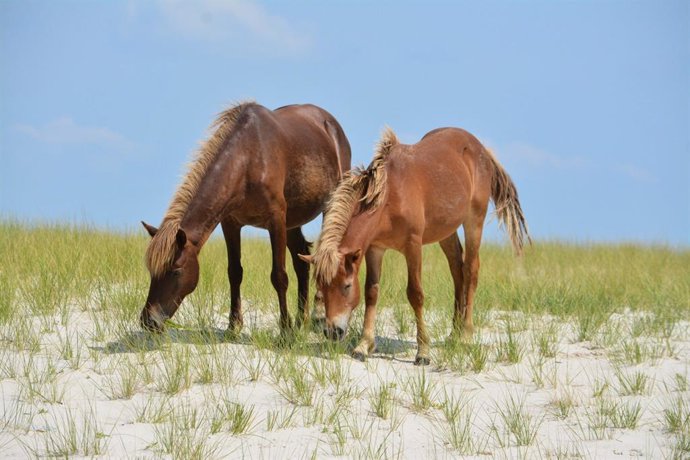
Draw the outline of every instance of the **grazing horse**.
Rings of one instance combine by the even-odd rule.
[[[352,312],[361,299],[358,275],[363,257],[366,261],[365,302],[366,306],[362,339],[353,352],[353,357],[362,360],[374,349],[374,326],[383,253],[388,249],[397,250],[405,256],[408,270],[407,296],[416,316],[418,349],[415,364],[429,365],[429,340],[422,314],[424,296],[421,284],[422,245],[439,242],[449,264],[455,291],[453,326],[455,332],[463,328],[470,333],[473,329],[472,316],[473,299],[478,280],[480,243],[489,200],[493,199],[499,220],[506,228],[516,253],[520,254],[526,239],[531,242],[515,186],[509,176],[490,151],[468,132],[455,128],[439,128],[428,133],[415,145],[402,145],[390,128],[384,131],[369,168],[350,171],[341,182],[328,204],[316,250],[313,256],[302,256],[303,260],[314,264],[317,287],[322,291],[326,309],[326,322],[324,333],[333,340],[341,340],[346,334]],[[464,228],[465,255],[456,231],[461,224]]]
[[[308,297],[309,265],[298,258],[298,254],[309,250],[310,244],[305,240],[300,227],[315,218],[324,208],[329,196],[350,166],[351,156],[349,143],[341,127],[334,117],[324,110],[313,105],[290,105],[272,111],[253,102],[238,104],[221,113],[212,126],[213,132],[201,147],[177,191],[159,228],[141,222],[152,237],[146,253],[146,261],[151,277],[149,293],[140,317],[141,325],[147,330],[162,331],[165,320],[172,317],[185,297],[195,289],[199,275],[198,254],[216,226],[221,224],[227,247],[231,303],[229,330],[239,330],[242,325],[240,286],[243,274],[240,258],[240,230],[245,224],[269,230],[272,251],[271,281],[278,295],[281,330],[293,327],[286,305],[288,278],[285,268],[286,244],[290,251],[298,282],[298,325],[308,319],[308,310],[305,306]]]

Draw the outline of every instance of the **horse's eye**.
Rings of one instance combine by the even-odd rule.
[[[182,274],[182,269],[180,268],[176,269],[175,268],[172,272],[173,276],[178,277]]]
[[[343,292],[346,294],[348,294],[352,286],[352,283],[346,283],[343,287]]]

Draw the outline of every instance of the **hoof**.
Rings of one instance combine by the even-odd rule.
[[[234,334],[239,334],[241,331],[243,327],[243,323],[242,319],[232,318],[231,316],[228,326],[227,331]]]
[[[352,356],[355,359],[361,362],[365,362],[367,357],[365,354],[359,351],[353,351]]]
[[[223,337],[229,340],[236,340],[240,337],[240,333],[238,329],[229,327],[223,332]]]
[[[417,356],[414,363],[415,366],[426,366],[430,364],[430,359],[427,357],[425,357]]]
[[[279,335],[282,339],[286,339],[293,340],[295,337],[297,333],[297,329],[296,329],[291,326],[292,327],[286,328],[280,328]]]

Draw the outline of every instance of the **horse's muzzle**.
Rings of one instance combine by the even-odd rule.
[[[148,305],[142,310],[140,317],[140,324],[142,328],[150,332],[159,333],[163,331],[165,327],[165,316],[160,311],[160,307],[156,306]]]

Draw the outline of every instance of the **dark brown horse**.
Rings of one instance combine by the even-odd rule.
[[[362,260],[366,259],[365,310],[363,337],[353,353],[354,357],[363,360],[374,348],[374,325],[382,260],[386,249],[395,249],[405,256],[408,269],[407,297],[416,315],[418,351],[415,364],[429,364],[429,340],[422,314],[424,296],[421,284],[422,245],[439,242],[449,264],[455,290],[454,330],[472,331],[472,309],[479,268],[479,249],[489,200],[493,199],[500,222],[506,227],[515,251],[519,254],[529,236],[516,189],[511,179],[492,154],[473,136],[464,130],[453,128],[442,128],[429,132],[415,145],[401,145],[391,129],[384,132],[372,162],[366,170],[358,170],[348,173],[334,193],[327,208],[316,252],[313,256],[304,256],[303,260],[314,263],[317,286],[323,293],[326,309],[326,335],[332,339],[342,339],[347,331],[352,311],[360,301],[358,274]],[[465,255],[456,231],[461,224],[464,228]]]
[[[241,103],[220,114],[213,126],[214,132],[201,148],[173,199],[159,229],[143,223],[152,238],[146,253],[146,261],[151,277],[150,289],[140,319],[143,328],[156,331],[162,330],[166,319],[172,317],[185,297],[195,289],[199,276],[198,253],[214,229],[220,222],[225,237],[228,255],[228,273],[231,291],[230,329],[237,330],[242,326],[240,286],[243,274],[240,258],[240,230],[245,224],[269,230],[273,256],[271,280],[277,292],[280,311],[280,326],[284,331],[292,326],[286,303],[288,278],[285,269],[286,245],[290,250],[298,282],[298,323],[304,322],[308,316],[307,307],[309,266],[297,256],[310,249],[300,227],[322,212],[329,195],[350,166],[351,157],[350,146],[339,123],[327,111],[312,105],[291,105],[272,111],[255,103]]]

